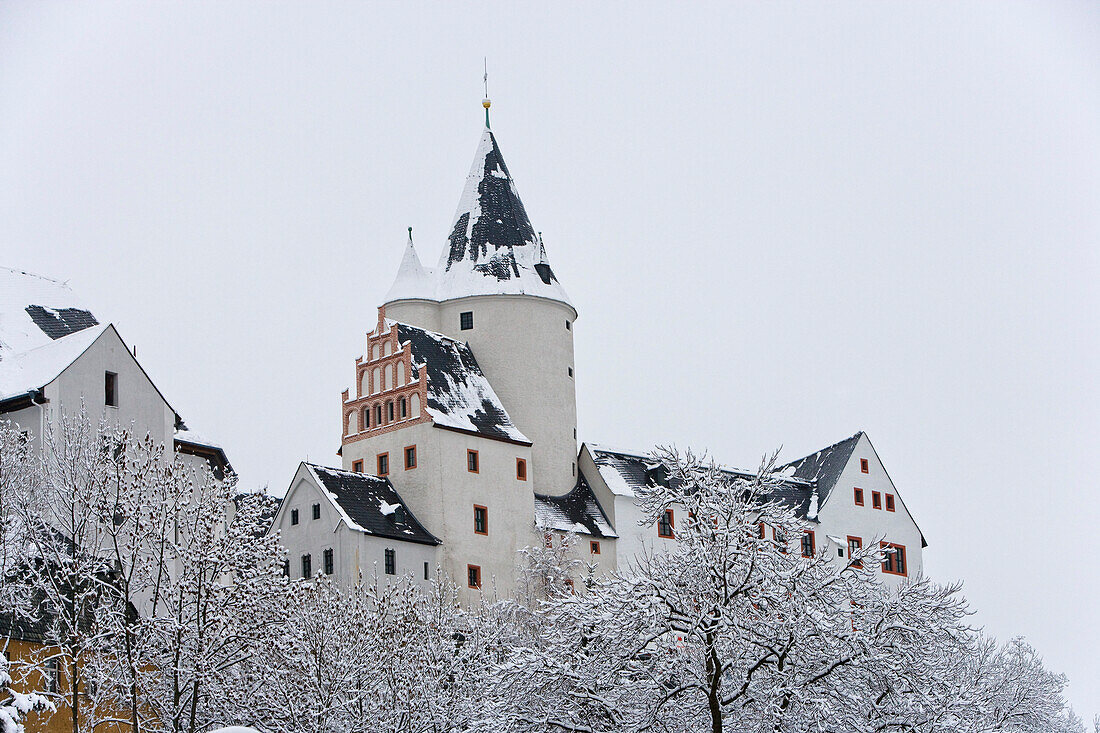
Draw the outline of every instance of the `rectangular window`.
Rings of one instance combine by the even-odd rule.
[[[568,367],[567,370],[568,375],[571,379],[574,375],[574,371],[572,367]]]
[[[544,544],[547,549],[553,548],[553,541],[552,534],[547,531],[544,535]]]
[[[319,503],[312,504],[312,520],[319,520],[321,517],[321,508]]]
[[[862,541],[861,537],[847,536],[848,554],[848,558],[849,560],[862,549]],[[862,562],[856,562],[852,564],[856,567],[862,567]]]
[[[424,580],[429,580],[429,562],[425,561],[423,564],[423,572]]]
[[[460,312],[460,330],[469,330],[473,329],[473,311]]]
[[[104,382],[105,390],[105,403],[107,406],[118,407],[117,378],[117,373],[105,372],[105,378]]]
[[[525,459],[521,458],[516,458],[516,479],[522,481],[527,481],[527,463]]]
[[[571,322],[568,320],[565,321],[566,328],[567,330],[571,330]]]
[[[381,476],[385,476],[389,474],[388,453],[382,453],[377,455],[377,475]]]
[[[375,405],[374,409],[374,413],[375,417],[374,421],[376,428],[382,424],[382,409],[381,405]]]
[[[590,550],[591,554],[596,555],[600,554],[600,541],[590,541]]]
[[[886,511],[891,512],[895,512],[895,499],[894,495],[890,494],[885,494],[885,505]]]
[[[330,548],[323,551],[323,570],[325,575],[332,575],[334,572],[334,550]]]
[[[862,488],[854,488],[854,497],[855,505],[860,506],[864,506],[864,494]]]
[[[474,473],[479,473],[479,455],[477,450],[469,449],[467,452],[467,463],[468,471]]]
[[[815,544],[815,533],[811,530],[805,530],[801,539],[801,555],[808,558],[813,557],[816,551]]]
[[[358,460],[353,462],[353,471],[359,473],[363,473],[364,464],[362,460]]]
[[[407,400],[405,397],[401,397],[398,402],[399,408],[399,414],[401,419],[407,418]]]
[[[291,509],[291,525],[297,525],[299,522],[299,509]]]
[[[481,589],[481,570],[480,566],[474,565],[467,565],[468,581],[468,587],[475,589]]]
[[[882,510],[882,500],[881,493],[877,491],[872,491],[872,505],[874,509]]]
[[[903,576],[907,575],[905,547],[897,544],[882,542],[880,546],[886,554],[882,564],[882,569],[883,573]]]
[[[766,539],[766,530],[765,523],[761,522],[758,525],[758,535],[759,539]]]
[[[57,657],[46,660],[44,672],[44,680],[47,691],[54,693],[59,692],[60,686],[60,665]]]
[[[405,470],[415,469],[417,466],[417,450],[415,445],[413,446],[408,446],[404,448],[404,466]]]
[[[868,459],[860,459],[860,468],[862,473],[869,473],[869,464]]]
[[[673,509],[666,509],[659,518],[658,525],[658,536],[664,538],[673,538],[674,522],[674,513]]]
[[[396,568],[395,549],[387,548],[384,555],[385,561],[385,573],[389,575],[396,575]]]
[[[387,419],[390,423],[394,421],[395,417],[394,403],[391,401],[387,403]]]
[[[475,534],[488,535],[487,508],[479,505],[474,505],[474,530]]]
[[[283,562],[282,572],[284,577],[290,578],[290,563],[289,559],[285,559]]]
[[[305,579],[310,579],[312,574],[311,563],[311,554],[305,554],[301,556],[301,577]]]

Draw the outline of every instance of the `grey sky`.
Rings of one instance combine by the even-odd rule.
[[[1096,459],[1100,454],[1100,350],[1097,337],[1100,219],[1100,6],[1086,3],[661,5],[261,3],[105,4],[8,2],[0,5],[0,263],[68,280],[101,317],[112,321],[188,424],[221,440],[246,483],[282,493],[299,459],[336,463],[340,396],[400,258],[406,227],[412,225],[424,261],[433,263],[443,244],[479,134],[482,55],[489,57],[494,129],[535,227],[543,231],[551,262],[581,314],[575,334],[580,438],[636,447],[665,442],[709,448],[723,461],[749,467],[778,445],[793,459],[865,428],[929,541],[925,567],[940,580],[964,579],[979,622],[1001,637],[1024,634],[1070,682],[1078,713],[1100,713]]]

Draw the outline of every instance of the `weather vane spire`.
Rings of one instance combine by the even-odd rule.
[[[488,76],[487,71],[487,57],[483,57],[484,65],[484,69],[483,80],[485,95],[482,102],[485,112],[485,122],[486,128],[490,128],[489,115],[489,111],[491,104],[488,94],[487,81]]]

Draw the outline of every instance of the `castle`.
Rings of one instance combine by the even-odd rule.
[[[573,339],[578,312],[550,266],[543,240],[531,224],[489,123],[487,99],[485,124],[445,247],[434,269],[423,266],[410,233],[397,274],[355,363],[353,386],[341,396],[341,469],[301,463],[273,523],[290,555],[284,572],[298,579],[326,573],[349,583],[361,576],[409,576],[426,583],[440,571],[472,596],[490,589],[506,595],[514,588],[522,548],[579,536],[571,550],[603,574],[628,565],[635,556],[675,542],[676,510],[672,508],[655,524],[643,525],[633,491],[657,477],[645,450],[620,450],[585,441],[578,450]],[[782,468],[783,497],[811,526],[800,540],[804,555],[823,551],[840,560],[872,540],[889,545],[881,576],[889,584],[921,571],[924,539],[866,435],[861,432]]]

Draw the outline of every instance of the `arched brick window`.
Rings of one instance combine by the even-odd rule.
[[[410,413],[413,418],[416,418],[420,416],[420,398],[418,393],[414,393],[411,397]]]
[[[376,367],[372,371],[372,377],[371,384],[372,388],[371,393],[378,393],[381,389],[381,373],[380,368]]]
[[[405,383],[405,366],[403,361],[399,361],[397,364],[397,382],[398,386],[403,386]]]
[[[357,415],[354,411],[348,413],[346,417],[346,435],[354,435],[357,431]]]
[[[389,390],[393,389],[394,383],[394,368],[392,364],[390,364],[385,367],[385,389]]]

